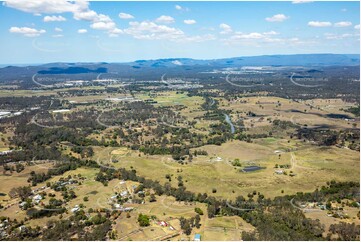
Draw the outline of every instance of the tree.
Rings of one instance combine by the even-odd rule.
[[[198,213],[195,217],[194,224],[196,228],[200,228],[201,225],[200,222],[201,219]]]
[[[150,220],[149,216],[141,214],[139,214],[138,218],[138,222],[140,226],[145,227],[150,225]]]
[[[208,217],[211,218],[215,217],[216,213],[216,209],[215,205],[208,205],[207,211],[208,213]]]
[[[195,212],[199,214],[199,215],[203,215],[204,214],[202,210],[203,209],[201,209],[197,207],[195,208]]]
[[[13,188],[10,190],[9,195],[10,197],[14,197],[18,196],[22,199],[20,200],[24,200],[29,197],[32,193],[32,192],[31,188],[27,186],[22,186],[24,187]]]

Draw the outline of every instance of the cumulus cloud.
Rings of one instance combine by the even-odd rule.
[[[114,22],[110,21],[109,22],[107,21],[98,21],[100,22],[95,22],[90,25],[90,27],[96,30],[113,30],[116,26]]]
[[[55,34],[57,35],[52,35],[53,38],[60,38],[64,36],[61,34]]]
[[[159,39],[173,39],[178,38],[184,35],[184,32],[179,29],[174,28],[163,25],[159,25],[155,23],[150,21],[146,21],[140,22],[135,21],[129,23],[130,27],[124,30],[125,33],[133,36],[134,38],[139,39],[146,39],[150,40]]]
[[[355,25],[354,28],[356,29],[360,29],[360,25]]]
[[[186,20],[184,20],[184,23],[190,25],[197,23],[196,22],[196,20],[190,19]]]
[[[310,21],[309,23],[308,21],[308,26],[313,27],[328,27],[332,26],[332,23],[330,22],[312,21]]]
[[[113,20],[108,16],[103,14],[99,14],[93,10],[89,9],[89,2],[84,0],[71,1],[65,0],[8,0],[2,5],[9,7],[17,9],[26,12],[36,14],[40,14],[44,13],[48,14],[57,13],[72,13],[74,19],[78,20],[82,20],[92,22],[90,27],[99,30],[106,30],[110,35],[112,31],[113,33],[117,27]],[[51,20],[60,19],[59,16],[55,19],[54,16],[49,16],[46,20]]]
[[[98,15],[95,11],[91,10],[85,10],[87,11],[75,12],[74,15],[74,19],[78,20],[91,21],[96,21],[98,16]]]
[[[347,27],[352,26],[352,22],[346,21],[340,21],[342,22],[338,22],[333,25],[336,27]]]
[[[165,40],[175,42],[201,42],[215,39],[214,35],[205,35],[187,36],[182,30],[164,25],[157,24],[157,23],[149,21],[145,21],[139,22],[135,21],[133,22],[129,22],[129,28],[124,29],[123,32],[125,34],[131,35],[133,38],[145,40]]]
[[[163,15],[159,17],[156,19],[157,24],[158,23],[160,23],[167,24],[173,23],[175,22],[174,18],[170,16]]]
[[[52,16],[45,16],[43,19],[44,22],[49,22],[62,21],[66,21],[66,17],[65,19],[64,17],[59,15],[60,16],[56,16],[54,15]]]
[[[119,18],[124,19],[132,19],[135,17],[133,15],[126,13],[119,13]]]
[[[88,32],[87,29],[78,29],[78,31],[76,31],[80,34],[83,34]]]
[[[61,32],[64,31],[60,28],[57,27],[53,29],[57,32]]]
[[[88,4],[84,1],[80,1],[72,3],[73,2],[69,2],[66,0],[25,0],[27,1],[21,0],[7,0],[2,4],[5,6],[17,9],[26,12],[35,14],[48,13],[55,13],[74,12],[78,10],[82,7],[83,7]]]
[[[219,29],[220,27],[222,31],[221,30],[220,34],[228,34],[232,32],[233,31],[231,27],[231,26],[228,25],[224,23],[222,23],[219,25]]]
[[[110,37],[116,37],[120,35],[118,34],[122,34],[124,33],[123,30],[122,30],[118,28],[113,28],[115,29],[111,29],[108,33]]]
[[[33,29],[35,28],[23,27],[11,27],[9,30],[10,34],[11,33],[21,34],[27,37],[35,37],[40,35],[44,33],[46,33],[46,31],[42,29],[41,30]]]
[[[270,17],[265,18],[266,21],[271,22],[282,22],[289,18],[289,17],[283,14],[275,14],[277,15],[272,15],[274,16]]]

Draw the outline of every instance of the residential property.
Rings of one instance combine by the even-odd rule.
[[[275,173],[279,175],[285,174],[284,173],[284,171],[282,170],[275,170]]]
[[[199,234],[195,234],[194,237],[194,241],[201,241],[201,235]]]
[[[37,194],[39,195],[35,195],[33,198],[33,201],[36,203],[38,203],[43,199],[41,195]]]
[[[71,212],[74,213],[80,210],[80,209],[79,205],[75,205],[75,207],[71,209]]]

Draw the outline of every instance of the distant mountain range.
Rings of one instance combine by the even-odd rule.
[[[311,67],[346,66],[360,66],[360,55],[356,54],[296,54],[294,55],[275,55],[253,56],[220,59],[206,60],[201,60],[186,58],[174,58],[150,60],[138,60],[133,62],[117,63],[98,62],[80,63],[51,63],[39,65],[19,66],[7,66],[0,69],[0,82],[19,80],[29,80],[35,74],[43,75],[60,74],[68,74],[77,75],[73,78],[78,78],[91,79],[100,74],[113,74],[119,77],[140,77],[157,78],[164,73],[178,75],[181,73],[186,74],[191,74],[225,68],[237,68],[245,66],[298,66]]]
[[[360,55],[354,54],[298,54],[294,55],[272,55],[256,56],[238,57],[221,59],[207,60],[199,60],[187,58],[174,58],[168,59],[146,60],[140,60],[124,64],[132,65],[141,67],[142,66],[154,67],[175,66],[183,65],[188,66],[200,65],[211,66],[237,67],[244,66],[341,66],[360,65]]]

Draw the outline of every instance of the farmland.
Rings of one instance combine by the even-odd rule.
[[[83,230],[103,239],[122,240],[193,240],[197,233],[204,240],[244,240],[261,239],[286,240],[291,238],[264,232],[269,230],[276,231],[279,225],[285,229],[285,234],[306,240],[331,238],[338,239],[337,226],[344,226],[353,231],[359,216],[359,181],[360,171],[359,118],[356,112],[358,107],[354,95],[344,99],[337,95],[321,98],[305,98],[299,94],[289,97],[260,89],[239,92],[223,79],[209,83],[201,81],[192,84],[169,78],[170,82],[163,81],[130,83],[110,79],[110,84],[98,83],[99,80],[88,81],[84,86],[66,88],[66,83],[48,88],[0,90],[1,108],[8,111],[0,123],[1,132],[0,149],[2,166],[0,172],[0,215],[9,228],[25,228],[30,231],[22,235],[45,239],[89,239]],[[284,223],[289,219],[304,226],[301,233]],[[59,233],[57,229],[71,221],[73,232]],[[18,235],[9,233],[7,239]]]

